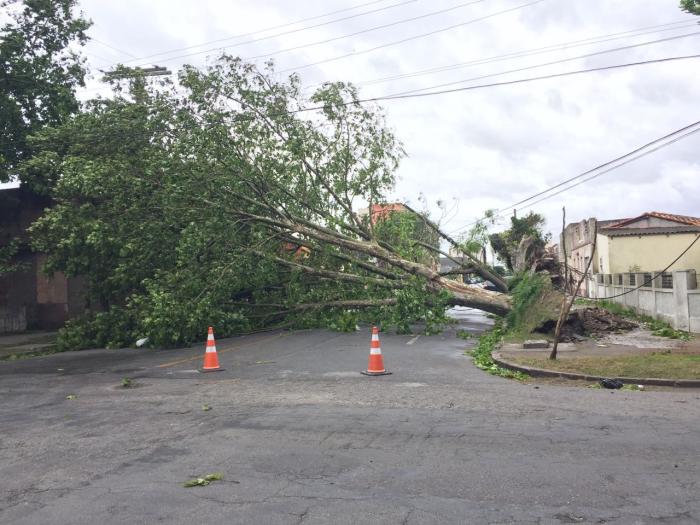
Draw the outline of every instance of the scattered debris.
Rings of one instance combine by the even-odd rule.
[[[130,388],[134,386],[133,382],[130,378],[126,378],[126,377],[121,379],[121,386],[124,388]]]
[[[209,405],[207,404],[203,404],[205,405],[202,405],[202,410],[205,411],[209,411],[213,408]]]
[[[77,399],[77,395],[71,394],[66,396],[66,399],[70,400]]]
[[[221,480],[223,479],[223,473],[213,473],[204,476],[191,479],[184,483],[183,486],[186,488],[201,486],[208,486],[211,482]]]
[[[257,362],[256,360],[254,364],[258,365],[265,364],[274,364],[275,362],[276,361],[262,360],[258,360]]]
[[[137,340],[135,344],[137,348],[139,348],[145,345],[149,340],[148,336],[144,338],[141,338]]]
[[[583,340],[585,337],[629,331],[638,327],[639,323],[630,320],[599,307],[588,307],[584,308],[578,308],[570,312],[566,321],[562,327],[560,342],[575,342]],[[533,331],[537,333],[553,334],[556,326],[556,320],[547,320]]]

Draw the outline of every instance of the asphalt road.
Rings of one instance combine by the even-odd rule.
[[[700,524],[700,394],[696,391],[611,392],[573,386],[523,384],[491,376],[475,368],[462,351],[473,342],[457,339],[452,331],[434,338],[381,334],[385,364],[393,375],[369,378],[359,374],[368,361],[369,331],[346,334],[318,331],[268,333],[216,342],[225,372],[199,374],[204,345],[175,351],[105,350],[63,354],[0,364],[0,524],[237,523],[243,524],[614,523]],[[182,488],[184,480],[219,471],[225,478],[206,487]],[[487,320],[471,313],[463,315],[463,323],[475,333],[483,329]],[[124,389],[119,385],[122,377],[134,378],[136,388]]]

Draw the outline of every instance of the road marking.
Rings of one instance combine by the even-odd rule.
[[[289,334],[281,333],[273,336],[249,342],[216,350],[220,353],[239,349],[256,344],[266,342],[286,336]],[[202,359],[201,355],[185,358],[158,365],[155,368],[166,368],[197,360]]]
[[[413,345],[420,337],[420,335],[414,337],[405,344],[409,345]]]

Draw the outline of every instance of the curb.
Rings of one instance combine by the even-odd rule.
[[[603,376],[599,376],[557,371],[526,366],[513,363],[505,360],[499,352],[493,352],[492,357],[493,361],[500,366],[510,370],[522,372],[534,377],[556,377],[569,379],[593,381],[599,381],[607,378]],[[700,388],[700,380],[694,380],[651,378],[614,377],[608,379],[617,379],[626,384],[635,384],[655,386],[681,387],[688,388]]]

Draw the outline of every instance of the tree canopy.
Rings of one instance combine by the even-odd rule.
[[[306,100],[296,75],[280,82],[270,66],[261,71],[237,58],[225,57],[205,71],[184,67],[179,80],[185,94],[168,85],[149,85],[136,78],[128,93],[93,102],[63,125],[42,130],[34,136],[35,156],[21,166],[23,178],[42,173],[53,183],[56,205],[32,227],[36,248],[49,253],[49,268],[88,277],[93,314],[71,323],[63,338],[76,344],[130,344],[135,336],[147,335],[157,345],[179,344],[201,337],[202,326],[217,324],[219,333],[228,334],[281,324],[352,329],[363,319],[406,331],[414,321],[423,320],[430,331],[442,322],[447,304],[463,304],[502,314],[510,309],[509,297],[453,282],[440,274],[436,261],[441,251],[436,238],[445,236],[429,218],[409,208],[375,216],[371,210],[384,206],[404,151],[378,107],[359,103],[355,87],[342,83],[324,84]],[[490,276],[490,270],[473,259],[474,270]]]
[[[700,15],[700,0],[681,0],[680,7],[684,10],[692,14]]]
[[[542,215],[530,211],[527,215],[520,218],[513,215],[510,219],[510,228],[502,232],[491,234],[489,238],[491,245],[498,256],[506,265],[509,270],[516,271],[523,269],[516,266],[519,251],[528,252],[522,254],[527,259],[531,259],[533,255],[543,250],[550,237],[542,232],[545,220]],[[521,245],[525,241],[527,246]]]
[[[0,125],[2,140],[0,144],[0,182],[5,182],[17,176],[18,163],[29,158],[33,149],[27,138],[45,126],[59,125],[78,110],[79,106],[75,96],[75,87],[84,85],[85,64],[76,51],[76,46],[85,43],[90,22],[73,13],[76,0],[24,0],[23,8],[12,21],[0,29]],[[21,181],[31,184],[36,191],[46,193],[48,189],[44,180],[40,177]]]

